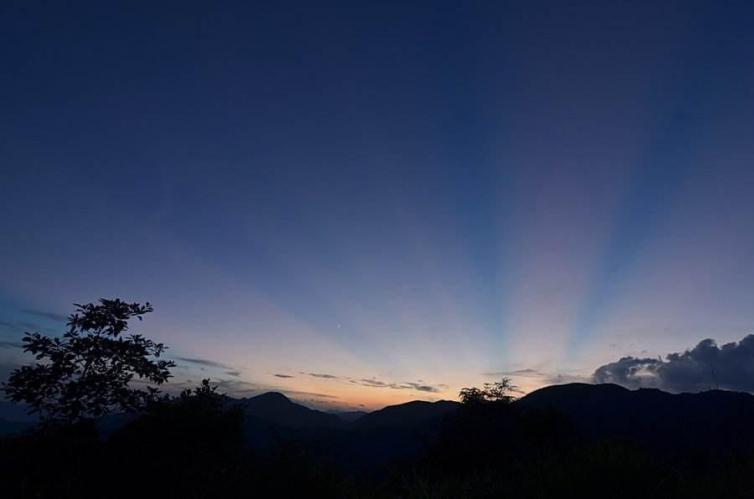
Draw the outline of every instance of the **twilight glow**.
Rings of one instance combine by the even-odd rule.
[[[754,40],[753,7],[684,2],[609,7],[600,2],[565,6],[522,3],[463,9],[452,3],[320,7],[182,2],[179,7],[113,7],[96,2],[86,7],[56,6],[7,8],[0,20],[0,51],[6,72],[2,80],[0,138],[0,375],[24,359],[14,344],[25,330],[60,331],[72,304],[109,296],[155,304],[140,331],[167,344],[176,363],[175,386],[211,376],[228,392],[241,395],[276,389],[315,406],[372,408],[413,399],[455,398],[459,388],[508,375],[525,390],[562,380],[588,379],[596,367],[626,355],[653,357],[690,348],[703,338],[734,342],[754,331]]]

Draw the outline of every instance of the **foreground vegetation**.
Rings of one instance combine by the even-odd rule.
[[[553,413],[524,413],[504,404],[465,406],[447,421],[422,455],[375,469],[343,469],[307,442],[285,441],[266,453],[253,452],[244,442],[241,412],[223,407],[222,398],[204,388],[170,403],[157,403],[148,413],[103,440],[90,422],[54,428],[0,441],[0,473],[5,497],[76,498],[176,497],[197,498],[223,497],[432,498],[487,497],[539,498],[560,497],[750,497],[754,488],[754,459],[750,456],[658,455],[626,441],[593,441],[576,435],[567,421]]]
[[[11,398],[28,404],[42,415],[42,423],[27,434],[0,439],[0,476],[3,498],[123,498],[146,497],[215,498],[303,497],[344,498],[553,498],[754,497],[754,454],[746,451],[657,449],[635,440],[596,437],[581,430],[563,413],[523,406],[513,401],[513,388],[507,380],[461,391],[462,406],[443,418],[399,431],[419,435],[421,449],[382,462],[370,458],[370,443],[385,442],[384,429],[359,435],[343,430],[304,434],[264,426],[274,444],[262,449],[250,446],[247,433],[254,424],[241,408],[214,390],[206,379],[200,386],[177,397],[162,396],[153,388],[138,391],[128,386],[134,375],[160,384],[168,378],[170,362],[155,359],[165,348],[137,335],[122,337],[128,329],[128,320],[148,312],[152,308],[106,299],[95,305],[80,306],[62,339],[50,339],[37,334],[29,335],[25,345],[41,362],[14,372],[5,388]],[[138,415],[112,432],[102,430],[102,415],[128,410]],[[346,461],[338,453],[349,445],[363,446],[363,459]]]

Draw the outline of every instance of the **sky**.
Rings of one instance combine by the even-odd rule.
[[[312,406],[369,409],[416,399],[456,398],[459,388],[510,376],[524,392],[549,383],[591,379],[595,369],[627,356],[644,360],[686,351],[707,337],[725,345],[754,332],[754,8],[750,2],[389,2],[22,2],[6,2],[0,10],[0,359],[5,373],[26,359],[16,346],[24,330],[60,333],[74,304],[111,296],[155,305],[138,331],[167,344],[177,364],[173,387],[188,386],[207,376],[238,396],[276,389]]]

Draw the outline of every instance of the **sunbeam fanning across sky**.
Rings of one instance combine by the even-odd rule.
[[[693,347],[703,338],[736,342],[754,330],[754,218],[754,7],[746,2],[629,2],[491,2],[461,8],[457,3],[369,2],[357,8],[346,2],[313,7],[309,3],[187,2],[176,4],[10,5],[0,15],[0,52],[5,70],[0,86],[0,378],[23,361],[18,344],[24,331],[62,332],[73,305],[111,296],[155,305],[143,324],[144,333],[168,345],[177,364],[173,386],[182,388],[210,376],[228,393],[249,394],[275,389],[318,407],[374,408],[409,400],[455,398],[460,388],[508,375],[525,391],[562,380],[590,380],[596,368],[626,355],[648,358]]]

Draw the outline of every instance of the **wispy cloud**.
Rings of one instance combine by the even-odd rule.
[[[17,332],[21,332],[23,329],[16,324],[11,322],[5,321],[0,321],[0,328],[2,328]]]
[[[54,328],[46,327],[36,323],[27,321],[16,321],[14,322],[3,320],[0,323],[0,328],[20,333],[31,332],[36,332],[55,333],[56,331]]]
[[[19,349],[24,347],[21,343],[12,341],[0,341],[0,348],[17,348]]]
[[[373,378],[363,378],[351,380],[351,383],[358,384],[362,386],[373,388],[385,388],[399,390],[413,390],[425,392],[436,393],[441,391],[439,385],[432,385],[424,383],[410,382],[397,383],[391,382],[387,382]]]
[[[16,323],[22,330],[27,331],[52,331],[52,329],[44,327],[36,323],[24,321],[20,321]]]
[[[220,379],[216,381],[211,381],[212,384],[216,385],[219,391],[231,395],[240,395],[253,392],[258,390],[258,386],[253,383],[236,379]]]
[[[206,367],[211,367],[223,369],[227,369],[232,370],[232,367],[229,366],[220,362],[215,361],[207,359],[198,358],[174,357],[178,360],[189,363]]]
[[[415,390],[425,392],[436,393],[440,391],[439,387],[434,386],[425,384],[415,383],[409,382],[404,385],[407,388],[412,388]]]
[[[576,373],[558,372],[550,372],[533,368],[523,368],[521,369],[496,371],[481,373],[486,377],[499,378],[503,377],[512,379],[516,385],[521,385],[521,393],[525,392],[545,386],[555,384],[576,383],[591,383],[591,377]]]
[[[543,375],[543,373],[536,369],[526,368],[524,369],[501,371],[490,372],[482,373],[483,376],[494,377],[519,376],[536,376]]]
[[[48,311],[43,311],[31,309],[25,309],[21,311],[26,314],[31,315],[38,317],[59,322],[68,322],[68,317],[62,314],[57,313]]]
[[[340,398],[334,395],[314,392],[299,391],[291,390],[283,390],[283,394],[289,395],[294,398],[299,397],[312,397],[326,399],[336,399]]]
[[[277,373],[272,375],[278,378],[294,378],[295,376],[285,374],[281,374]]]
[[[338,380],[347,381],[351,383],[371,388],[384,388],[398,390],[412,390],[424,392],[436,393],[441,391],[448,386],[441,384],[435,385],[426,383],[421,380],[414,382],[400,382],[402,383],[382,381],[376,378],[354,378],[323,373],[301,373],[313,377],[330,380]],[[286,375],[274,375],[280,377],[291,377]]]

